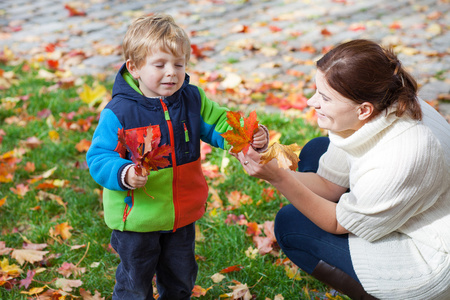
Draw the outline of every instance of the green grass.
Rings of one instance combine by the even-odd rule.
[[[83,282],[81,288],[91,292],[98,291],[106,299],[111,299],[114,284],[115,270],[120,259],[109,250],[110,231],[103,221],[100,188],[92,179],[85,165],[85,153],[77,151],[75,147],[80,140],[91,139],[96,124],[95,117],[90,128],[86,131],[63,128],[55,125],[68,113],[75,112],[72,122],[92,116],[97,117],[98,111],[89,108],[78,97],[80,85],[69,88],[55,87],[59,80],[47,81],[36,77],[41,66],[26,63],[0,66],[5,71],[13,71],[16,75],[16,83],[7,89],[0,90],[0,129],[5,133],[0,144],[0,163],[5,163],[4,154],[11,150],[26,149],[23,154],[17,156],[13,182],[0,182],[0,199],[6,198],[6,203],[0,207],[1,241],[9,248],[21,249],[26,241],[36,244],[45,243],[49,245],[43,250],[49,251],[41,262],[19,264],[9,253],[0,256],[0,262],[7,260],[9,265],[16,264],[23,271],[21,275],[3,284],[0,270],[0,299],[26,299],[30,296],[20,293],[35,287],[46,287],[57,290],[55,279],[64,277],[57,272],[65,261],[86,269],[86,273],[76,276],[72,275],[67,279],[77,279]],[[237,281],[247,285],[255,299],[273,298],[280,293],[286,299],[310,299],[303,291],[319,290],[322,294],[328,290],[323,284],[301,272],[302,280],[295,280],[288,277],[284,267],[276,264],[276,260],[286,258],[282,252],[277,256],[269,254],[250,259],[244,252],[250,247],[256,248],[251,237],[246,235],[246,225],[230,225],[225,223],[228,214],[245,215],[248,221],[262,224],[266,221],[273,221],[280,206],[288,203],[280,194],[269,202],[260,201],[263,189],[270,186],[266,183],[248,176],[236,160],[220,149],[214,149],[206,158],[213,164],[221,166],[225,157],[229,159],[222,181],[209,180],[227,207],[227,193],[237,190],[253,198],[253,203],[231,211],[222,209],[210,210],[196,223],[203,237],[197,243],[199,270],[197,285],[209,290],[201,299],[219,299],[221,295],[232,292],[230,288]],[[286,144],[296,143],[302,145],[311,138],[320,135],[320,130],[307,124],[301,119],[278,114],[268,115],[258,112],[260,122],[281,133],[280,142]],[[61,197],[67,208],[50,199],[40,199],[36,187],[43,179],[35,183],[28,183],[31,179],[55,167],[55,171],[48,179],[59,179],[68,181],[65,186],[44,191]],[[66,222],[71,226],[71,237],[65,240],[50,235],[49,231],[57,225]],[[243,269],[238,272],[227,273],[224,280],[218,283],[212,281],[211,276],[223,269],[234,265],[242,265]],[[39,270],[29,288],[19,287],[18,281],[26,278],[28,270]],[[32,150],[22,144],[28,137],[37,137],[42,143]],[[22,198],[10,190],[20,184],[29,185],[29,190]],[[28,99],[18,101],[15,106],[7,105],[8,97],[21,97],[28,95]],[[54,119],[38,117],[39,112],[49,108]],[[59,140],[53,141],[48,134],[54,130],[59,133]],[[35,163],[35,170],[31,172],[25,170],[26,163]],[[80,288],[75,288],[69,294],[80,296]],[[82,78],[90,86],[96,78]],[[110,90],[113,82],[100,82]],[[20,118],[16,122],[9,123],[15,115]],[[24,65],[32,67],[26,71],[22,69]],[[85,245],[81,248],[70,249],[77,245]]]

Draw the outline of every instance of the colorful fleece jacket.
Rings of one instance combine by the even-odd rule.
[[[176,230],[197,220],[204,214],[208,191],[208,187],[201,168],[200,153],[200,140],[222,149],[229,148],[221,134],[229,129],[226,116],[227,109],[208,99],[202,89],[189,83],[189,78],[187,74],[182,87],[172,96],[161,99],[147,98],[140,93],[138,88],[129,84],[126,79],[129,74],[124,64],[117,75],[114,83],[112,99],[101,113],[99,123],[94,133],[91,146],[86,156],[91,175],[97,183],[104,187],[103,193],[104,219],[109,228],[124,231],[146,232]],[[146,129],[150,124],[161,131],[160,145],[170,145],[172,149],[169,166],[157,171],[151,171],[145,188],[130,191],[122,183],[121,175],[124,168],[132,163],[129,154],[121,150],[118,141],[118,130]]]

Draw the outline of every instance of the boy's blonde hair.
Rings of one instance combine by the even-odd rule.
[[[179,56],[185,55],[187,65],[190,57],[191,47],[189,38],[183,29],[175,23],[174,19],[168,14],[158,13],[151,16],[141,17],[134,21],[130,26],[127,31],[123,41],[123,48],[125,60],[131,60],[135,66],[139,69],[145,64],[147,56],[152,54],[153,51],[161,50]]]

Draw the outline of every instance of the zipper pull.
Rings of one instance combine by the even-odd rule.
[[[160,98],[160,101],[162,105],[164,111],[165,119],[166,121],[170,121],[170,117],[166,104],[164,103],[162,98]]]
[[[189,142],[189,136],[186,124],[184,123],[183,122],[184,127],[185,137],[185,141],[188,142]]]

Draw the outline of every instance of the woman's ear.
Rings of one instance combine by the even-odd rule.
[[[374,107],[372,103],[368,102],[361,103],[358,109],[358,119],[362,121],[370,119],[374,112]]]
[[[126,67],[129,72],[133,77],[133,78],[138,79],[140,77],[139,74],[138,70],[135,64],[129,58],[126,62]]]

